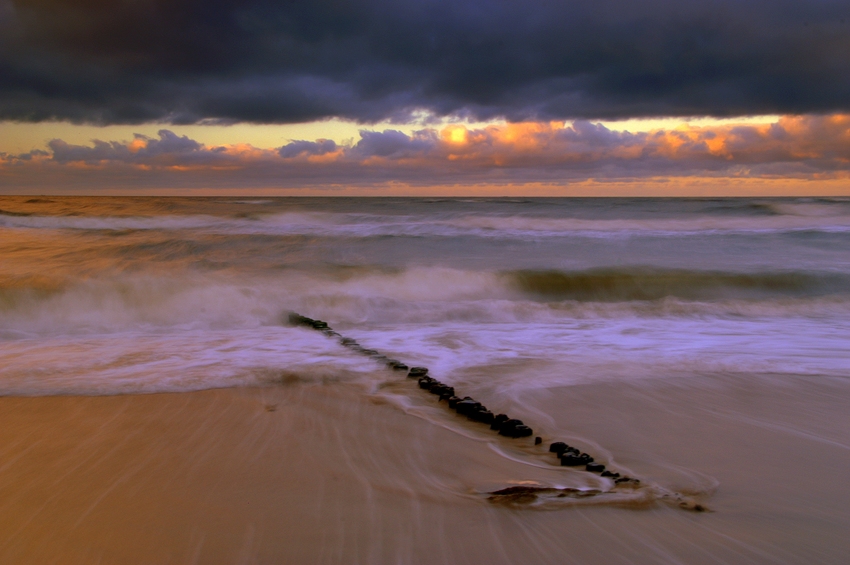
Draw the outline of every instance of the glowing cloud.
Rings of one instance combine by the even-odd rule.
[[[522,192],[522,187],[543,184],[556,188],[587,182],[645,183],[664,180],[684,186],[691,179],[714,179],[720,187],[725,179],[760,181],[831,181],[829,192],[850,193],[850,115],[783,117],[772,123],[711,126],[685,126],[634,133],[612,130],[596,122],[527,122],[472,128],[455,124],[437,130],[428,128],[408,134],[395,130],[361,131],[359,141],[341,145],[331,140],[295,141],[277,148],[262,149],[246,144],[208,146],[163,129],[156,138],[138,135],[129,142],[96,140],[90,145],[73,145],[56,138],[48,143],[48,151],[36,150],[20,154],[0,154],[0,188],[5,192],[43,188],[53,190],[84,185],[91,187],[190,188],[338,189],[342,187],[380,188],[406,186],[405,193],[416,193],[415,187],[453,187],[457,193],[471,186],[510,186],[512,192]],[[818,190],[812,184],[805,191]]]

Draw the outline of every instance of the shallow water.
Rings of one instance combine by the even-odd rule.
[[[528,524],[553,532],[563,525],[581,529],[587,545],[575,562],[737,562],[786,562],[839,563],[849,548],[840,532],[847,529],[849,494],[840,477],[850,459],[850,385],[850,199],[241,199],[0,197],[0,395],[37,399],[57,395],[95,396],[216,389],[299,391],[300,399],[341,389],[399,416],[457,438],[456,451],[483,450],[508,466],[505,472],[473,471],[443,490],[442,510],[412,515],[426,521],[451,510],[471,517],[482,504],[493,523],[469,542],[480,555],[499,562],[558,562],[566,546],[519,532]],[[641,479],[654,511],[562,504],[543,518],[523,517],[546,500],[519,509],[494,507],[476,493],[530,481],[541,486],[611,489],[609,482],[559,468],[543,449],[498,439],[448,412],[408,382],[317,332],[284,324],[289,310],[328,321],[337,331],[410,364],[427,365],[435,376],[494,408],[522,418],[549,442],[560,438],[580,446],[611,466]],[[392,494],[366,505],[379,524],[391,513],[387,505],[415,505],[447,481],[451,465],[412,472],[383,448],[370,452],[365,440],[348,470],[368,490],[392,478]],[[418,542],[402,547],[364,531],[341,533],[316,562],[350,562],[352,542],[361,560],[424,562]],[[345,421],[322,409],[317,443],[347,432],[360,413]],[[694,522],[664,500],[668,494],[696,499],[714,511]],[[628,543],[618,547],[599,528],[599,515],[613,521]],[[348,514],[337,504],[298,509],[332,520]],[[432,562],[458,560],[445,530]],[[507,539],[536,546],[532,558],[496,544]],[[431,455],[426,439],[407,437],[415,458]],[[650,524],[675,529],[678,541],[650,533]],[[271,544],[259,552],[267,558],[293,554]],[[329,466],[316,465],[316,474],[332,473]],[[443,528],[457,527],[444,515]]]

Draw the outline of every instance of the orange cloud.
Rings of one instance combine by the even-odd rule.
[[[722,179],[733,180],[741,187],[745,181],[788,180],[823,184],[829,180],[831,193],[850,193],[850,115],[787,116],[773,123],[756,125],[688,126],[634,133],[613,130],[587,121],[518,123],[471,128],[456,123],[439,130],[425,129],[409,135],[393,130],[361,132],[360,140],[341,146],[330,140],[297,141],[270,150],[243,144],[208,146],[163,129],[157,139],[138,135],[131,142],[97,141],[88,146],[72,145],[56,139],[48,144],[49,151],[36,150],[20,155],[0,154],[0,190],[8,193],[21,186],[61,185],[63,180],[97,187],[107,183],[153,187],[255,187],[291,189],[308,187],[371,186],[470,187],[573,186],[590,183],[626,183],[646,187],[665,179],[684,187],[687,179],[711,179],[716,186],[730,186]]]

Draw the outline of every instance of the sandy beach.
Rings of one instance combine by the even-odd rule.
[[[850,548],[843,476],[848,464],[846,383],[816,387],[791,382],[785,390],[737,389],[733,383],[716,383],[697,392],[687,386],[653,384],[648,387],[592,385],[526,399],[513,408],[532,420],[535,407],[586,445],[596,444],[614,464],[629,468],[646,482],[697,494],[712,511],[694,514],[663,502],[641,505],[580,504],[552,509],[494,504],[482,493],[525,481],[589,487],[587,473],[542,465],[546,445],[511,451],[516,440],[497,438],[444,409],[409,383],[392,384],[394,396],[409,394],[413,404],[406,409],[358,386],[301,384],[169,394],[80,397],[0,397],[0,560],[4,563],[590,563],[841,563]],[[793,414],[799,394],[809,394],[810,414]]]

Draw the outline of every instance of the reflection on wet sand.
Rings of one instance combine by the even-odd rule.
[[[591,385],[528,399],[514,409],[523,414],[545,409],[619,455],[617,461],[671,491],[710,494],[711,513],[691,514],[648,497],[605,501],[606,480],[589,473],[539,463],[520,452],[505,458],[510,441],[477,434],[474,424],[457,417],[440,425],[358,385],[292,383],[282,386],[170,394],[81,397],[0,397],[0,561],[9,563],[64,562],[264,563],[269,562],[368,563],[562,563],[566,554],[575,562],[652,563],[778,562],[809,557],[812,563],[839,563],[849,548],[841,534],[848,526],[843,494],[834,490],[849,459],[844,432],[832,431],[832,445],[815,432],[833,415],[839,421],[841,398],[847,400],[846,385],[810,393],[823,414],[809,422],[810,436],[787,434],[785,429],[742,422],[744,417],[767,424],[763,410],[788,402],[791,389],[733,400],[724,386],[703,392],[700,408],[688,409],[682,402],[698,391],[658,385],[645,390]],[[497,491],[517,495],[499,505],[488,500]],[[788,468],[788,452],[809,463]],[[800,426],[799,415],[784,419],[788,429]],[[560,493],[575,504],[554,507]],[[607,406],[607,417],[593,412],[599,405]]]

